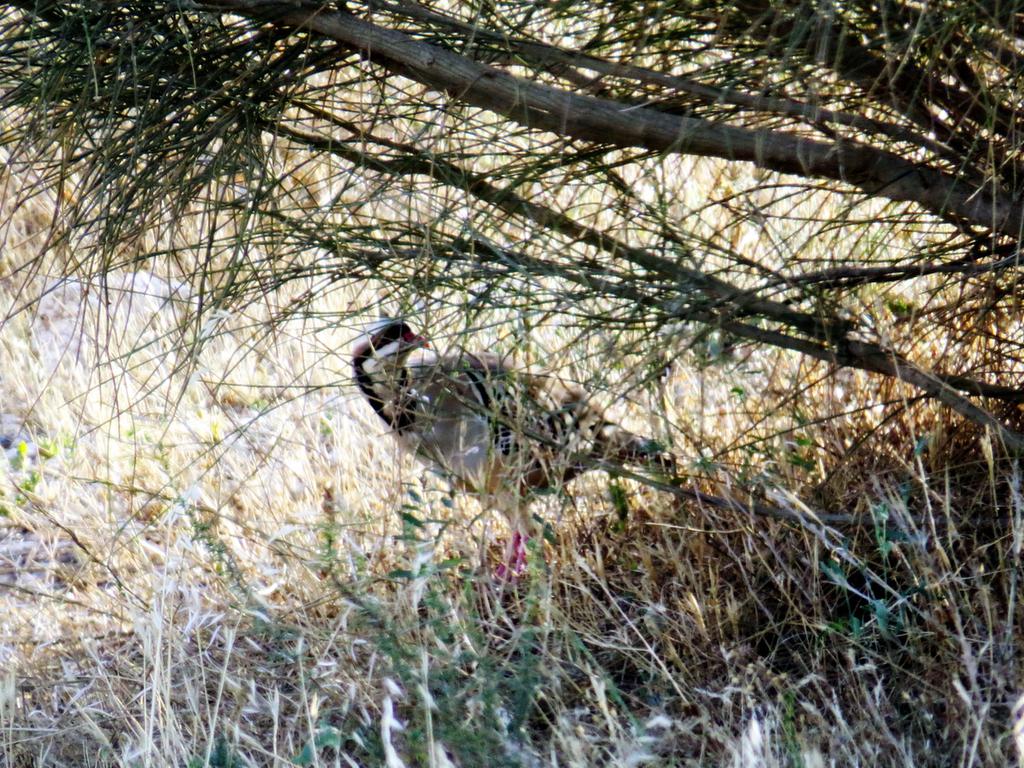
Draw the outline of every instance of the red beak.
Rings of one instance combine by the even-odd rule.
[[[430,348],[429,341],[424,337],[413,333],[409,333],[404,336],[403,340],[407,343],[412,344],[418,344],[424,347]]]

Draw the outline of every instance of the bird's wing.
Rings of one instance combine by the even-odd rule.
[[[502,359],[491,356],[481,356],[481,361],[497,371],[505,372],[505,378],[521,390],[513,400],[515,410],[510,412],[526,438],[532,440],[532,450],[545,461],[557,460],[561,467],[558,473],[564,481],[600,462],[640,464],[674,474],[677,460],[655,440],[639,436],[611,421],[586,389],[575,383],[550,374],[522,371],[508,372]]]
[[[425,359],[424,366],[416,369],[411,379],[425,410],[432,413],[426,421],[436,424],[433,433],[437,452],[451,456],[457,452],[450,444],[466,442],[468,424],[475,440],[488,457],[490,469],[520,475],[525,486],[535,488],[549,487],[569,480],[602,460],[647,464],[655,462],[656,445],[608,421],[583,387],[554,376],[515,368],[507,358],[489,353],[458,352]]]

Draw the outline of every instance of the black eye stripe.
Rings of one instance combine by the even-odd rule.
[[[398,340],[411,340],[415,335],[407,324],[403,322],[397,322],[389,325],[382,329],[373,339],[373,348],[378,349]]]

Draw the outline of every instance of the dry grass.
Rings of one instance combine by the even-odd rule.
[[[0,325],[0,428],[11,444],[0,466],[0,752],[4,766],[495,765],[692,765],[777,766],[874,765],[1005,765],[1024,756],[1018,579],[1024,524],[1019,468],[986,439],[920,402],[902,411],[908,393],[860,374],[824,378],[825,369],[782,353],[752,352],[710,366],[699,348],[673,365],[659,391],[611,404],[615,415],[637,429],[670,438],[708,490],[727,496],[741,479],[806,520],[802,525],[687,504],[625,480],[614,494],[606,476],[592,476],[536,506],[554,532],[520,583],[500,584],[479,565],[496,554],[501,522],[398,453],[349,384],[345,351],[378,297],[343,289],[320,292],[304,315],[277,321],[290,296],[279,295],[223,319],[202,346],[182,344],[195,297],[173,274],[127,273],[54,285],[67,255],[49,254],[45,269],[27,277],[15,268],[36,258],[48,213],[46,198],[8,212],[0,307],[42,296]],[[601,356],[576,345],[558,365],[583,379],[598,378]],[[820,524],[805,504],[863,521],[839,530]],[[561,349],[566,331],[552,327],[534,334],[539,351]],[[493,328],[474,337],[483,345],[509,342]],[[610,374],[617,384],[631,384],[628,365]]]

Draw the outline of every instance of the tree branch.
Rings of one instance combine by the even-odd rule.
[[[469,39],[481,39],[495,42],[514,54],[545,68],[556,66],[588,69],[604,77],[618,78],[693,96],[708,104],[726,104],[759,114],[774,114],[800,118],[809,126],[824,124],[844,125],[865,133],[881,135],[918,146],[954,162],[962,159],[948,147],[908,128],[856,114],[833,110],[791,99],[748,94],[732,88],[713,87],[689,78],[664,73],[641,66],[610,61],[584,53],[530,40],[515,39],[445,15],[411,2],[380,3],[375,6],[401,17],[412,18],[456,31]]]
[[[947,173],[912,162],[896,154],[851,141],[820,142],[777,131],[746,129],[689,117],[671,115],[646,107],[626,107],[616,102],[590,96],[582,96],[517,77],[415,39],[403,33],[363,21],[346,12],[298,9],[293,5],[252,0],[207,0],[205,7],[231,11],[273,23],[316,32],[361,51],[390,70],[446,92],[471,105],[493,111],[530,128],[546,130],[567,137],[606,144],[743,161],[778,172],[839,181],[893,201],[914,202],[939,215],[952,215],[993,231],[1018,237],[1024,229],[1024,208],[1007,195],[967,183]]]

